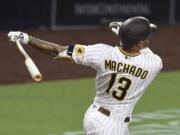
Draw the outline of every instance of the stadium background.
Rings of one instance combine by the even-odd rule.
[[[46,55],[42,54],[30,47],[26,46],[25,48],[38,66],[43,75],[44,79],[42,83],[34,84],[24,65],[23,60],[16,48],[8,41],[7,32],[11,30],[19,30],[40,38],[49,41],[64,45],[75,43],[85,44],[104,43],[109,44],[113,46],[118,45],[118,38],[112,33],[108,27],[109,22],[114,21],[122,21],[127,18],[132,16],[141,15],[146,17],[159,26],[159,30],[157,34],[151,38],[151,49],[162,57],[164,65],[163,72],[160,76],[150,88],[152,90],[147,92],[139,104],[135,112],[139,112],[154,111],[163,109],[167,110],[171,108],[179,111],[179,99],[178,99],[180,84],[179,86],[180,64],[179,60],[180,56],[180,29],[179,25],[180,21],[180,1],[174,0],[166,0],[162,1],[152,0],[68,0],[21,0],[13,1],[7,0],[0,3],[0,14],[1,18],[0,23],[0,62],[1,60],[0,73],[0,106],[1,110],[0,115],[0,134],[7,135],[19,135],[23,134],[30,135],[60,135],[67,131],[71,131],[82,130],[82,122],[83,114],[90,103],[95,93],[94,89],[94,81],[91,77],[95,77],[95,72],[90,68],[85,67],[78,65],[66,63],[54,60]],[[89,78],[91,79],[82,79],[80,78]],[[176,132],[177,135],[180,133]],[[163,92],[163,97],[161,96]]]

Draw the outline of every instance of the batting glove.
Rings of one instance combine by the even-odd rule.
[[[109,24],[109,28],[110,27],[112,32],[114,32],[117,36],[119,33],[119,29],[122,24],[122,22],[112,22]]]
[[[11,31],[8,33],[8,37],[11,42],[16,42],[18,39],[20,43],[24,44],[28,44],[29,40],[29,35],[25,33],[18,31]]]

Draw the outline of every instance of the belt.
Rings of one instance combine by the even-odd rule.
[[[109,117],[111,112],[108,110],[102,107],[100,107],[99,106],[98,111],[105,115]],[[129,122],[130,121],[130,117],[125,117],[124,122]]]

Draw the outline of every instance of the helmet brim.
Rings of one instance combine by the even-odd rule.
[[[150,30],[151,28],[150,32],[152,33],[157,32],[158,28],[157,25],[156,25],[152,23],[150,23]]]

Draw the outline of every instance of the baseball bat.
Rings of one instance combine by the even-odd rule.
[[[26,67],[28,70],[30,74],[33,79],[33,80],[37,81],[37,82],[42,80],[42,76],[39,70],[31,58],[26,52],[19,41],[20,40],[17,40],[15,41],[18,48],[18,49],[24,58],[25,59],[25,63]]]

